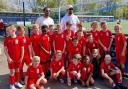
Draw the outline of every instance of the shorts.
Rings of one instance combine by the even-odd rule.
[[[8,63],[8,68],[11,69],[15,69],[20,68],[21,63],[17,62],[11,62],[13,63]]]
[[[121,53],[116,53],[116,60],[118,65],[125,64],[126,62],[126,55],[124,56],[121,55]]]

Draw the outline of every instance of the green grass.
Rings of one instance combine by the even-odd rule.
[[[127,21],[123,21],[121,22],[122,30],[123,33],[128,34],[128,19]],[[107,22],[109,30],[110,29],[114,34],[114,26],[115,26],[117,22]],[[84,25],[87,30],[91,29],[90,28],[91,22],[85,22]],[[99,25],[99,30],[100,28],[100,23],[98,23]]]

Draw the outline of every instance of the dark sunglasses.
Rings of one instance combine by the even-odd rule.
[[[68,10],[73,10],[73,8],[69,8]]]

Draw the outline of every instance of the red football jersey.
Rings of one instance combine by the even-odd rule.
[[[21,37],[22,41],[23,39],[24,51],[24,58],[30,58],[30,54],[29,50],[30,40],[28,36]]]
[[[43,34],[39,42],[40,46],[42,46],[45,50],[50,51],[51,51],[51,48],[50,39],[49,35],[45,34],[44,36]],[[41,61],[44,62],[49,59],[50,55],[51,54],[47,54],[44,50],[40,48],[40,53]]]
[[[112,62],[108,65],[105,64],[105,62],[102,62],[100,68],[104,70],[105,73],[110,74],[111,70],[111,69],[115,68],[115,66]]]
[[[43,73],[42,66],[40,64],[38,67],[34,68],[33,66],[29,66],[26,73],[26,76],[28,76],[28,80],[34,79],[38,79]]]
[[[39,42],[41,35],[42,34],[33,34],[30,36],[30,40],[32,44],[33,49],[35,53],[35,55],[39,56],[39,52],[40,48],[39,46]]]
[[[61,59],[58,61],[57,62],[54,58],[52,61],[50,65],[50,69],[51,67],[53,71],[53,73],[57,73],[63,66],[64,68],[64,62],[63,58]]]
[[[63,35],[63,34],[54,33],[52,39],[55,45],[55,48],[54,48],[56,51],[59,50],[63,51],[65,42]]]
[[[69,54],[72,59],[74,55],[77,54],[82,54],[82,46],[79,44],[76,45],[78,46],[74,46],[73,44],[69,47],[68,52]]]
[[[110,39],[112,39],[110,37],[112,36],[112,32],[109,30],[104,30],[106,31],[102,30],[99,32],[99,39],[102,43],[104,46],[108,48],[110,43]]]
[[[86,72],[89,72],[86,74],[88,74],[93,72],[93,64],[91,64],[91,63],[86,66],[85,67],[85,63],[83,62],[81,67],[81,71],[83,71],[83,68],[86,68]]]
[[[91,30],[92,36],[93,34],[93,39],[96,41],[98,41],[99,37],[99,31],[98,30],[92,31],[94,30]]]
[[[87,54],[91,55],[89,54],[89,50],[92,54],[93,50],[94,49],[98,49],[99,48],[98,43],[97,41],[93,41],[93,42],[88,41],[86,44]]]
[[[67,69],[68,72],[74,71],[78,71],[77,72],[81,69],[81,65],[82,65],[80,61],[79,60],[77,65],[76,65],[72,62],[71,61]]]
[[[126,38],[124,34],[123,33],[119,33],[115,35],[115,42],[116,46],[115,44],[116,51],[121,53],[123,49],[124,45],[126,41]]]
[[[13,38],[9,36],[9,37],[6,38],[4,42],[4,46],[8,47],[7,48],[7,51],[11,59],[16,62],[20,59],[21,55],[21,48],[23,45],[23,43],[20,37]]]

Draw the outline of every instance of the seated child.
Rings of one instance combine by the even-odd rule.
[[[62,55],[62,51],[59,50],[58,49],[54,58],[51,62],[50,67],[51,75],[51,79],[55,79],[56,81],[57,78],[61,78],[59,79],[61,83],[64,83],[64,79],[63,81],[65,75],[64,62],[63,56]]]
[[[122,85],[122,78],[120,69],[115,66],[111,61],[111,57],[108,53],[107,56],[106,54],[103,62],[102,62],[100,67],[101,69],[101,76],[111,85],[113,89],[118,89],[119,86],[119,89],[128,89],[126,87]],[[113,76],[115,79],[116,80],[113,80]]]
[[[81,63],[79,59],[80,59],[82,58],[78,58],[77,54],[75,54],[73,58],[72,63],[71,61],[67,69],[67,82],[68,86],[71,86],[71,80],[74,80],[74,83],[77,83],[77,80],[79,80],[81,75],[80,72],[81,67]]]
[[[32,60],[32,65],[28,67],[26,75],[25,80],[26,89],[40,89],[41,85],[40,87],[40,84],[46,84],[47,83],[47,79],[46,81],[45,76],[43,72],[42,67],[40,64],[40,57],[36,56],[34,56]]]
[[[85,86],[86,84],[87,87],[94,84],[94,80],[92,76],[93,72],[93,66],[90,62],[90,57],[88,56],[84,56],[83,58],[81,70],[81,81],[83,86]]]

